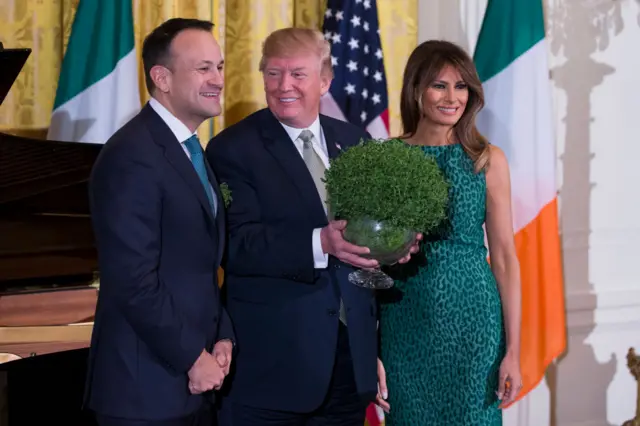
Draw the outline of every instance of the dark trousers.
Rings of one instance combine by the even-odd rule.
[[[203,404],[202,408],[191,415],[181,418],[166,420],[136,420],[113,417],[96,414],[96,419],[99,426],[216,426],[215,419],[208,403]]]
[[[360,426],[364,425],[367,403],[358,394],[355,382],[351,355],[346,327],[340,323],[340,327],[336,355],[336,360],[328,393],[322,406],[313,413],[303,414],[260,409],[239,404],[229,398],[223,404],[218,417],[218,426]]]

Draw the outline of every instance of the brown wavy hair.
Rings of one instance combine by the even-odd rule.
[[[435,81],[444,67],[451,66],[459,71],[469,90],[469,99],[460,120],[453,127],[454,137],[463,147],[465,151],[473,161],[475,171],[480,172],[488,166],[490,149],[487,139],[480,134],[475,125],[476,116],[484,105],[484,95],[482,85],[472,59],[462,48],[452,42],[437,40],[431,40],[422,43],[416,47],[410,56],[404,71],[400,105],[400,110],[404,133],[403,138],[412,137],[417,131],[419,122],[423,118],[422,99],[426,89]]]

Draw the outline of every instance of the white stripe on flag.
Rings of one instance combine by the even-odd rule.
[[[330,92],[327,92],[321,99],[320,111],[323,114],[342,121],[347,121],[342,111],[332,96]],[[384,139],[389,137],[388,131],[384,122],[380,116],[378,116],[368,125],[366,129],[374,139]]]
[[[385,124],[381,116],[377,116],[366,128],[371,135],[374,139],[385,139],[389,137],[389,134]]]
[[[330,92],[327,92],[321,99],[320,112],[325,115],[343,121],[347,121],[342,111],[332,96]]]
[[[552,106],[547,68],[539,65],[547,63],[547,53],[545,40],[541,40],[517,58],[510,65],[483,84],[487,105],[478,116],[478,127],[481,133],[490,138],[490,142],[501,148],[507,157],[511,172],[514,231],[520,230],[535,218],[541,209],[556,197],[556,168],[554,135],[550,111]]]
[[[109,137],[134,116],[140,109],[140,98],[137,78],[131,78],[137,75],[137,60],[134,49],[120,60],[113,71],[100,80],[57,108],[53,113],[47,138],[66,141],[105,143]]]

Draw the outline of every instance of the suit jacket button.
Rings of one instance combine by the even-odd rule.
[[[328,309],[327,312],[330,316],[334,316],[337,315],[337,311],[334,309]]]

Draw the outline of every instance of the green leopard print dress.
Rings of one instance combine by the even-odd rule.
[[[501,303],[496,282],[487,261],[484,234],[486,185],[484,172],[474,173],[473,164],[459,143],[445,146],[424,146],[424,152],[435,157],[450,183],[448,218],[436,232],[426,236],[421,251],[408,263],[389,270],[396,284],[392,289],[379,291],[380,305],[381,358],[386,369],[391,411],[386,416],[386,426],[501,426],[502,416],[496,393],[498,386],[498,372],[505,350],[504,330]]]

